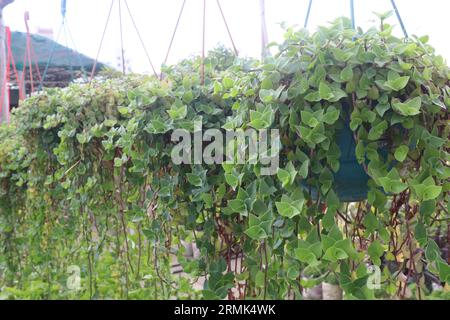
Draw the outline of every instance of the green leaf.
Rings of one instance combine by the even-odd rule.
[[[273,83],[270,78],[267,77],[266,79],[265,77],[261,83],[261,88],[264,89],[273,89]]]
[[[422,201],[420,204],[420,209],[419,211],[422,217],[423,217],[426,219],[430,217],[433,212],[434,214],[436,207],[436,201],[434,200],[431,200],[427,201]]]
[[[393,101],[392,104],[393,109],[398,113],[404,116],[412,116],[416,115],[420,113],[421,105],[422,101],[420,97],[416,97],[405,102],[404,103],[397,100]]]
[[[318,91],[314,91],[307,94],[304,99],[307,101],[312,102],[317,102],[321,100],[321,97]]]
[[[385,191],[385,192],[390,193],[397,194],[403,192],[409,186],[401,181],[400,177],[397,170],[394,167],[387,176],[379,178],[379,180],[381,184]]]
[[[226,174],[225,175],[225,179],[228,184],[235,190],[239,184],[239,178],[233,174],[228,173]]]
[[[300,213],[299,209],[295,206],[288,202],[276,202],[276,206],[278,211],[281,216],[289,218],[293,218],[295,216],[299,215]]]
[[[364,143],[361,141],[360,140],[356,146],[355,151],[355,155],[359,163],[363,163],[365,159],[365,150]]]
[[[353,55],[353,53],[349,51],[345,51],[339,48],[336,48],[332,49],[335,59],[339,61],[340,62],[345,62],[350,59]]]
[[[289,162],[285,169],[278,168],[277,175],[278,178],[282,184],[283,188],[289,185],[293,184],[294,181],[297,174],[297,172],[294,167],[292,163],[293,162]]]
[[[144,130],[151,134],[162,134],[167,132],[172,129],[172,123],[167,121],[163,121],[162,119],[154,119],[149,122],[149,123],[145,128]]]
[[[187,107],[186,105],[176,106],[175,104],[173,105],[172,105],[171,109],[167,111],[170,117],[175,120],[179,119],[183,119],[186,117],[187,113]]]
[[[332,210],[327,210],[327,213],[323,216],[322,221],[323,228],[327,229],[327,230],[331,228],[335,225],[335,212]]]
[[[303,162],[298,172],[299,176],[304,179],[306,179],[308,177],[309,167],[310,162],[311,161],[307,160]]]
[[[415,230],[415,237],[421,246],[422,246],[426,245],[427,241],[427,232],[425,226],[422,222],[418,222],[416,225]]]
[[[183,102],[187,103],[185,104],[190,104],[194,99],[194,95],[192,91],[193,90],[189,90],[184,93],[182,98]]]
[[[254,119],[248,124],[252,127],[258,130],[265,129],[269,127],[271,125],[267,123],[267,122],[262,119]]]
[[[329,125],[333,125],[339,118],[340,114],[340,110],[333,106],[330,106],[325,114],[323,118],[323,121]]]
[[[284,169],[278,168],[277,172],[277,176],[278,178],[282,184],[283,188],[290,184],[290,173]]]
[[[312,128],[316,127],[319,123],[318,119],[316,118],[312,112],[306,111],[301,111],[301,121],[305,124]]]
[[[383,117],[387,110],[389,110],[391,108],[390,104],[386,103],[379,103],[375,108],[380,117]]]
[[[196,174],[188,173],[187,176],[189,183],[197,187],[201,187],[203,184],[203,182],[201,178]]]
[[[399,77],[395,79],[386,81],[383,85],[395,91],[399,91],[406,87],[407,83],[408,84],[410,77],[408,76],[402,76],[404,77]]]
[[[419,199],[425,202],[427,201],[436,199],[440,194],[442,191],[442,186],[439,186],[435,185],[434,179],[432,177],[428,177],[428,178],[424,180],[422,184],[416,184],[412,186],[417,195],[418,195]]]
[[[267,103],[275,102],[280,96],[284,88],[285,87],[281,87],[276,90],[270,89],[260,89],[259,94],[259,96],[262,102]]]
[[[397,161],[402,162],[406,159],[409,150],[408,146],[404,145],[400,146],[395,150],[394,156]]]
[[[427,186],[424,191],[422,200],[425,201],[427,201],[435,199],[439,196],[442,191],[442,187],[440,186]]]
[[[349,238],[348,238],[337,241],[334,245],[334,247],[341,249],[351,258],[354,259],[357,257],[357,252],[354,248],[352,242]]]
[[[333,246],[329,248],[325,251],[325,253],[322,259],[327,260],[332,262],[336,262],[339,260],[343,260],[348,258],[348,255],[343,249]]]
[[[319,240],[318,242],[314,243],[309,246],[308,250],[314,254],[317,259],[319,259],[321,257],[323,250],[322,244]]]
[[[430,239],[428,242],[428,244],[425,250],[425,255],[428,261],[435,261],[439,259],[440,257],[441,252],[439,247],[434,240]]]
[[[258,199],[253,203],[252,208],[253,212],[260,216],[267,212],[268,208],[267,206],[262,200]]]
[[[321,99],[325,100],[329,100],[333,98],[333,93],[331,89],[326,82],[322,81],[319,85],[319,95]]]
[[[228,203],[230,207],[234,212],[238,213],[242,213],[246,212],[246,206],[244,201],[239,199],[235,199],[233,200],[229,200]]]
[[[422,185],[414,185],[413,187],[415,191],[419,198],[423,201],[427,201],[436,199],[440,194],[442,190],[442,186],[427,186],[420,184]]]
[[[122,159],[120,158],[115,158],[114,161],[114,167],[121,167],[123,163]]]
[[[316,256],[312,253],[310,249],[304,248],[298,248],[296,249],[295,250],[295,258],[300,261],[309,264],[313,264],[316,260]]]
[[[332,89],[332,98],[329,99],[330,102],[336,102],[343,98],[347,97],[348,95],[345,91],[340,88],[336,86],[333,86]]]
[[[261,240],[267,238],[267,234],[266,233],[262,227],[258,225],[248,228],[245,232],[245,234],[247,234],[251,239],[256,240]]]
[[[448,264],[442,259],[441,261],[437,261],[436,264],[437,268],[439,272],[439,278],[440,278],[442,282],[450,283],[450,265]]]
[[[383,121],[379,123],[371,128],[368,135],[368,139],[373,141],[376,140],[380,139],[388,127],[388,124],[386,120],[383,120]]]
[[[376,265],[380,265],[381,263],[380,257],[383,255],[384,251],[384,249],[380,242],[377,240],[373,241],[368,248],[368,253],[371,259]]]
[[[380,13],[374,12],[374,13],[379,19],[383,21],[384,20],[385,20],[391,16],[392,16],[393,12],[392,10],[382,13]]]
[[[269,115],[269,117],[264,113],[257,111],[251,110],[250,113],[250,121],[249,125],[258,130],[265,129],[269,127],[271,125],[272,119]]]
[[[340,201],[334,190],[331,189],[328,193],[326,199],[328,207],[328,210],[333,211],[339,209],[340,205]]]
[[[231,78],[227,77],[224,77],[222,83],[224,88],[226,89],[230,89],[234,86],[234,82]]]
[[[264,287],[265,283],[265,273],[263,271],[259,270],[257,271],[255,278],[255,285],[258,287]]]
[[[341,71],[340,76],[341,80],[345,82],[351,81],[352,80],[354,75],[353,72],[353,68],[349,65],[348,65]]]
[[[216,81],[214,83],[214,94],[217,95],[221,93],[223,88],[221,84],[222,83],[220,83]]]
[[[211,194],[209,193],[203,193],[201,197],[203,201],[205,204],[205,208],[211,208],[213,205],[213,199]]]
[[[378,229],[379,225],[379,222],[375,215],[371,212],[370,212],[366,214],[363,221],[364,226],[366,227],[368,231],[372,233],[373,232]]]

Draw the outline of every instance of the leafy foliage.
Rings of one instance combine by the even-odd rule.
[[[166,68],[164,80],[134,75],[46,91],[30,98],[14,114],[11,126],[0,129],[0,227],[1,239],[0,272],[1,296],[5,298],[195,298],[301,298],[302,290],[324,281],[339,284],[348,299],[404,296],[407,285],[421,298],[427,293],[426,275],[431,273],[443,283],[450,282],[449,264],[441,257],[438,234],[448,227],[448,198],[450,186],[448,108],[450,104],[449,70],[440,56],[435,56],[426,38],[398,39],[391,35],[392,27],[382,22],[382,29],[352,30],[348,19],[338,19],[330,27],[321,27],[315,34],[288,29],[278,55],[263,62],[235,59],[222,49],[211,54],[207,60],[205,84],[201,84],[198,74],[200,59],[194,58]],[[174,129],[183,128],[194,132],[193,122],[201,117],[206,128],[220,130],[251,127],[281,129],[281,167],[275,176],[261,176],[260,164],[220,165],[173,165],[170,157],[173,146],[169,135]],[[370,177],[368,199],[359,203],[342,203],[335,193],[334,174],[339,170],[341,153],[335,136],[345,126],[351,126],[356,144],[356,157]],[[80,265],[82,283],[80,292],[66,289],[67,267]],[[369,265],[382,266],[381,290],[368,290]],[[190,277],[178,278],[169,271],[175,255]],[[199,259],[186,259],[184,243],[194,241],[200,250]],[[207,274],[202,291],[192,289],[192,280]]]

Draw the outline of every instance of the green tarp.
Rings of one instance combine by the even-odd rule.
[[[32,47],[34,50],[34,55],[32,54],[33,64],[37,63],[40,68],[45,68],[51,55],[50,68],[60,68],[78,70],[83,69],[90,73],[94,63],[94,60],[86,56],[60,44],[48,38],[38,35],[32,34],[31,37]],[[27,48],[27,34],[22,32],[11,32],[11,48],[17,70],[23,70],[24,59]],[[103,64],[99,63],[97,65],[97,71],[103,67]],[[51,57],[53,47],[54,49],[53,53]]]

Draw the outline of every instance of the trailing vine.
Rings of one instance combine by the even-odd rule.
[[[207,58],[205,83],[201,86],[198,71],[201,60],[194,57],[164,70],[165,79],[134,75],[101,79],[89,84],[73,84],[67,89],[50,89],[29,98],[12,116],[11,125],[0,128],[0,295],[5,298],[112,298],[301,299],[307,290],[323,282],[339,285],[347,299],[400,298],[425,298],[432,293],[432,282],[448,288],[449,276],[448,253],[450,169],[449,142],[450,72],[442,57],[436,55],[427,38],[400,39],[392,36],[392,27],[382,20],[381,29],[353,30],[348,19],[338,19],[328,27],[321,27],[314,33],[288,28],[277,55],[261,62],[236,58],[225,50],[212,51]],[[174,145],[170,134],[179,127],[195,133],[194,122],[200,120],[207,129],[280,129],[280,167],[274,176],[261,176],[261,164],[217,164],[175,165],[170,158]],[[339,141],[345,131],[354,143],[354,155],[367,180],[367,189],[359,199],[345,200],[339,175],[344,154]],[[67,290],[67,268],[78,265],[81,270],[81,290]],[[374,266],[381,269],[380,288],[370,289],[367,284]],[[187,258],[185,244],[194,242],[200,251],[198,257]],[[172,265],[176,259],[187,276],[174,275]],[[195,285],[203,276],[206,280],[200,289]]]

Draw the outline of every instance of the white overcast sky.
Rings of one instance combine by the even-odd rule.
[[[158,70],[164,59],[181,5],[184,0],[127,0],[134,18],[146,45],[153,63]],[[430,35],[430,43],[437,47],[437,52],[450,61],[449,20],[450,0],[395,0],[409,34]],[[67,0],[67,19],[69,29],[73,36],[73,42],[68,38],[68,45],[91,57],[95,57],[97,52],[111,2],[111,0]],[[240,55],[259,57],[261,44],[259,8],[259,0],[220,0],[226,18]],[[61,23],[60,8],[60,0],[15,0],[15,2],[4,9],[5,22],[12,30],[25,31],[24,12],[29,11],[31,32],[35,32],[38,28],[53,28],[55,39]],[[203,0],[187,0],[168,63],[174,63],[183,58],[201,52],[202,36],[202,22]],[[279,23],[284,21],[290,25],[303,25],[309,0],[266,0],[266,18],[269,37],[269,41],[281,41],[283,33]],[[150,67],[123,1],[122,6],[125,51],[133,72],[150,72]],[[312,31],[319,25],[323,25],[339,16],[350,16],[350,0],[314,0],[308,27]],[[207,50],[220,44],[232,47],[215,0],[207,0],[206,39]],[[120,52],[119,19],[119,0],[115,0],[114,6],[99,60],[115,66]],[[384,12],[392,9],[390,0],[355,0],[356,25],[366,28],[377,23],[374,12]],[[396,33],[401,36],[401,30],[394,14],[388,21],[396,26]],[[65,45],[66,40],[63,33],[58,40]]]

